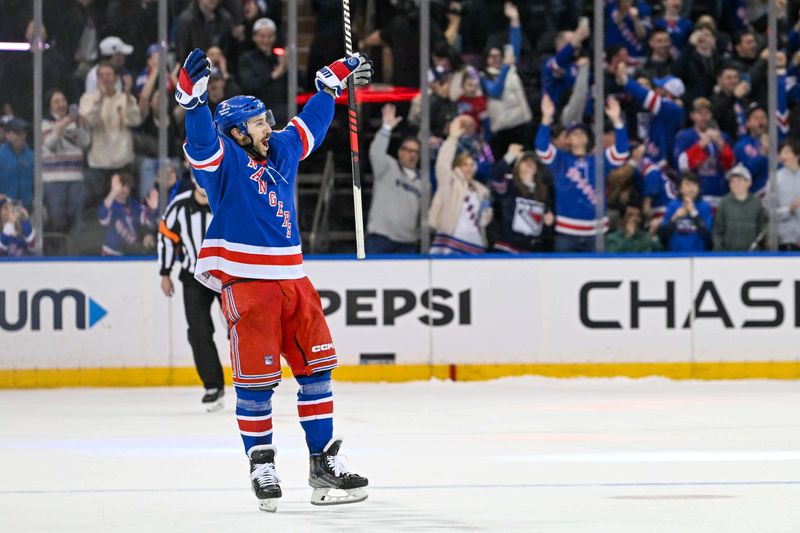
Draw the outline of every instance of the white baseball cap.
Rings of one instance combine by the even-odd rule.
[[[673,97],[680,98],[685,94],[685,84],[681,79],[671,75],[660,78],[657,78],[653,80],[657,88],[662,88],[671,94]]]
[[[102,40],[99,45],[100,51],[103,56],[110,56],[116,53],[120,53],[124,55],[130,55],[133,51],[133,46],[126,44],[121,38],[114,36],[109,36]]]
[[[264,17],[256,20],[253,26],[253,33],[257,33],[259,31],[263,29],[268,29],[272,31],[272,32],[276,32],[277,28],[275,23],[272,19]]]

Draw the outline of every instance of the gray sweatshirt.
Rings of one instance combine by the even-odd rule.
[[[777,182],[777,190],[776,190],[778,205],[777,214],[777,227],[779,242],[781,244],[796,244],[800,243],[800,209],[792,213],[791,206],[792,202],[800,197],[800,169],[793,171],[785,167],[778,169],[776,176]]]
[[[374,178],[372,200],[368,220],[368,233],[381,235],[393,241],[403,243],[413,243],[420,241],[420,211],[423,185],[419,173],[415,171],[412,178],[402,169],[398,161],[387,153],[391,132],[389,128],[382,126],[376,135],[369,149],[369,156]]]
[[[731,251],[749,251],[756,241],[761,237],[760,246],[765,242],[765,236],[761,233],[766,229],[768,218],[768,213],[759,200],[751,194],[743,201],[737,200],[731,192],[721,199],[716,214],[713,229],[714,250]]]

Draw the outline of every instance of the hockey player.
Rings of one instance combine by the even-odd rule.
[[[300,114],[292,119],[284,130],[272,131],[273,117],[263,102],[252,96],[236,96],[218,104],[213,121],[206,103],[210,62],[203,51],[196,49],[189,54],[180,72],[176,101],[187,110],[185,151],[199,184],[206,190],[214,216],[200,252],[195,275],[201,282],[222,294],[222,302],[229,326],[233,381],[237,398],[236,414],[245,449],[249,458],[252,486],[262,510],[274,512],[281,490],[275,466],[276,449],[272,444],[272,420],[271,397],[281,378],[280,356],[286,359],[299,385],[298,411],[310,454],[309,484],[314,488],[311,503],[321,505],[358,502],[366,499],[367,479],[351,472],[338,454],[342,440],[333,436],[331,370],[337,366],[336,353],[316,291],[304,272],[294,201],[294,183],[299,162],[321,144],[334,114],[334,98],[341,94],[350,75],[358,85],[369,83],[373,69],[366,57],[357,54],[320,69],[315,76],[318,93],[310,99]]]
[[[582,123],[571,126],[568,130],[569,151],[557,149],[550,141],[551,136],[550,127],[554,120],[555,106],[550,98],[543,94],[541,102],[542,120],[536,136],[535,147],[541,162],[550,168],[554,175],[555,191],[556,233],[555,252],[593,252],[597,230],[595,220],[596,200],[594,159],[589,152],[588,128]],[[615,144],[606,150],[605,166],[607,172],[624,164],[629,156],[628,139],[621,113],[620,104],[614,99],[609,97],[606,112],[614,127]],[[605,216],[602,224],[607,228],[608,220]]]

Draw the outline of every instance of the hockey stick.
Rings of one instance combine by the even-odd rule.
[[[355,85],[352,77],[349,77],[347,82],[348,96],[348,117],[350,138],[352,173],[357,255],[357,259],[365,259],[365,254],[363,216],[362,210],[360,160],[358,137],[358,116],[355,98]],[[349,57],[353,55],[353,49],[350,16],[350,0],[343,0],[344,38],[346,55]]]

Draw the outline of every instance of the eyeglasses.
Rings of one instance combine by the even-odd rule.
[[[420,150],[402,146],[398,149],[400,150],[410,152],[418,155],[420,152]]]

